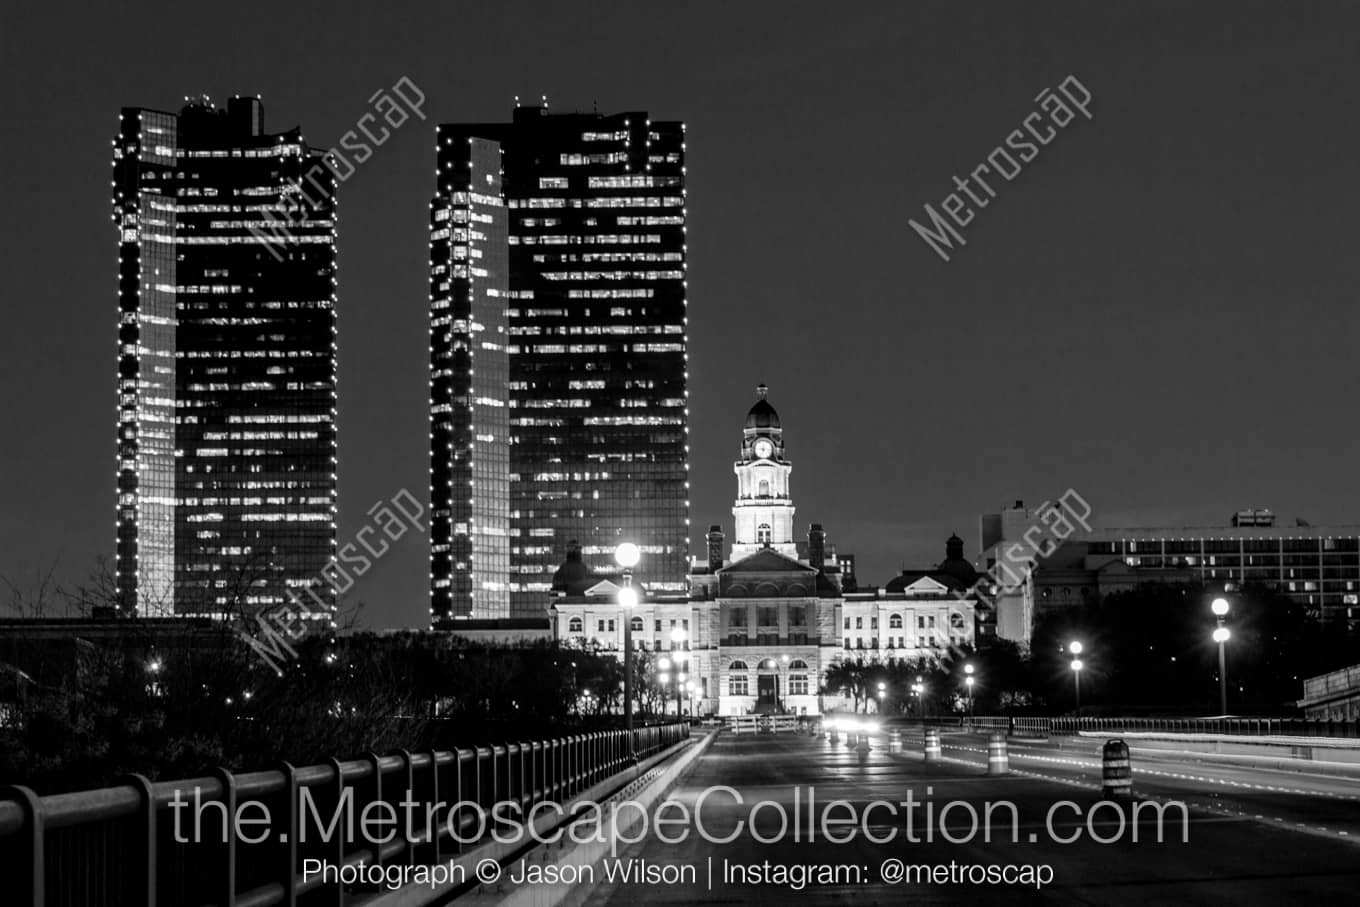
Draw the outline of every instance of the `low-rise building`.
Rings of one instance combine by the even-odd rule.
[[[1326,674],[1307,678],[1304,681],[1304,697],[1298,703],[1308,719],[1338,721],[1360,720],[1360,664]]]
[[[1348,632],[1360,632],[1360,525],[1313,526],[1301,520],[1290,526],[1279,526],[1269,509],[1238,510],[1227,526],[1081,528],[1033,556],[1033,567],[1014,583],[1002,585],[996,596],[998,636],[1027,643],[1036,618],[1046,611],[1097,602],[1111,593],[1128,590],[1147,582],[1196,582],[1229,587],[1257,581],[1297,601],[1316,619]],[[990,566],[1000,558],[1000,553],[1022,544],[1027,530],[1038,523],[1038,511],[1016,501],[1013,507],[980,517],[981,549]]]

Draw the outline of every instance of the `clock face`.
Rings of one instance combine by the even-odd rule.
[[[757,457],[764,459],[769,458],[772,454],[774,449],[772,443],[766,439],[758,439],[754,445],[754,451]]]

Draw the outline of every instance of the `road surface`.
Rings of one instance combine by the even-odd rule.
[[[701,817],[707,839],[683,821],[668,829],[669,844],[653,833],[620,854],[619,868],[651,872],[657,883],[597,879],[584,903],[600,905],[677,904],[873,904],[1043,901],[1074,904],[1155,904],[1348,903],[1360,889],[1360,781],[1204,763],[1173,754],[1134,760],[1136,803],[1099,806],[1099,740],[1010,741],[1011,775],[986,775],[986,735],[944,733],[944,761],[925,764],[918,731],[904,735],[904,753],[889,753],[879,736],[868,754],[803,735],[720,736],[670,796]],[[830,843],[819,824],[831,815],[830,836],[845,839],[852,810],[857,820],[851,840]],[[1187,822],[1168,800],[1190,803]]]

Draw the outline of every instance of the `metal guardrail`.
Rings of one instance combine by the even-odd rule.
[[[1189,733],[1251,736],[1275,736],[1360,738],[1360,721],[1333,721],[1297,718],[1166,718],[1030,717],[982,716],[971,718],[964,716],[943,716],[924,719],[926,725],[1008,731],[1017,735],[1050,736],[1075,735],[1084,731]],[[923,719],[913,719],[913,723],[920,723]]]
[[[343,905],[355,902],[340,883],[301,877],[304,859],[321,859],[335,866],[431,865],[476,848],[479,842],[461,843],[449,829],[456,822],[459,837],[468,838],[479,807],[488,814],[497,802],[516,802],[525,813],[536,803],[566,800],[633,766],[626,731],[616,730],[531,742],[415,754],[408,752],[300,767],[284,763],[273,770],[236,774],[221,769],[204,778],[154,783],[139,775],[128,776],[120,786],[42,797],[23,787],[0,787],[0,902],[37,907],[105,907],[164,904],[227,907]],[[372,845],[342,821],[328,842],[323,833],[348,791],[357,818],[371,805],[384,800],[405,818],[404,800],[417,803],[415,836],[401,819],[390,842]],[[636,759],[657,754],[691,736],[688,722],[633,729]],[[307,789],[324,823],[309,840],[301,840],[300,790]],[[190,802],[178,841],[171,806],[177,790]],[[202,802],[203,840],[192,841],[193,798],[196,787]],[[428,808],[445,803],[429,834],[424,824]],[[262,805],[272,818],[265,841],[250,842],[264,833]],[[245,817],[242,823],[224,821],[227,814]]]

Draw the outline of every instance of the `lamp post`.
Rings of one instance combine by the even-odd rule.
[[[1212,639],[1218,644],[1219,676],[1220,682],[1220,715],[1227,715],[1226,672],[1225,643],[1230,639],[1230,632],[1225,625],[1225,619],[1229,611],[1229,602],[1224,598],[1220,597],[1214,599],[1211,605],[1211,609],[1216,618],[1217,626],[1212,635]]]
[[[673,665],[672,658],[663,655],[656,660],[656,681],[662,688],[661,704],[663,717],[665,714],[670,693],[666,689],[670,680],[670,672],[673,666],[678,670],[678,664]]]
[[[884,702],[886,695],[886,682],[880,681],[877,685],[878,711],[879,715],[883,714]]]
[[[625,542],[616,547],[615,560],[622,569],[623,585],[618,592],[618,601],[623,610],[624,632],[624,700],[625,728],[628,739],[628,749],[630,760],[636,761],[633,728],[632,685],[632,651],[631,614],[638,601],[638,595],[632,584],[632,569],[640,559],[640,550],[636,544]]]
[[[912,692],[917,697],[919,714],[923,720],[925,716],[925,701],[924,697],[925,691],[925,685],[922,677],[918,675],[912,685]]]
[[[670,638],[672,643],[673,657],[676,663],[677,675],[677,683],[675,692],[677,719],[681,717],[681,689],[687,678],[685,671],[688,659],[682,655],[674,654],[681,651],[687,635],[685,630],[677,625],[670,630]],[[685,663],[682,667],[681,661]]]
[[[970,726],[973,719],[973,689],[975,681],[974,674],[974,666],[970,663],[964,664],[965,676],[965,684],[967,689],[968,697],[969,718]]]
[[[1073,672],[1075,691],[1075,711],[1079,716],[1080,708],[1080,680],[1081,672],[1084,666],[1082,661],[1079,657],[1083,650],[1083,644],[1079,641],[1072,641],[1069,646],[1069,650],[1073,657],[1071,661],[1071,668]]]

